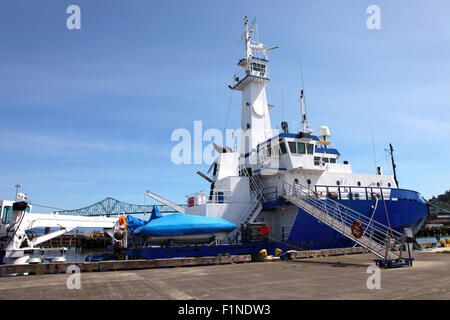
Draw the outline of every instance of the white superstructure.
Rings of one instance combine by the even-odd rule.
[[[242,132],[239,152],[229,147],[217,147],[218,154],[215,160],[211,177],[202,176],[211,183],[210,189],[194,193],[189,196],[188,206],[183,212],[189,214],[223,218],[234,222],[238,225],[256,221],[263,221],[269,225],[272,236],[281,238],[283,233],[282,226],[292,226],[299,209],[294,206],[275,206],[269,210],[262,210],[262,203],[280,198],[284,183],[300,185],[313,190],[323,197],[338,195],[340,199],[350,198],[363,199],[374,199],[374,194],[389,197],[390,188],[397,188],[393,176],[381,174],[381,167],[378,174],[353,174],[350,163],[341,160],[341,155],[330,143],[331,132],[327,126],[321,126],[315,136],[308,123],[303,89],[300,93],[300,129],[291,129],[286,122],[281,123],[282,132],[272,130],[270,115],[271,106],[267,103],[266,88],[269,81],[268,72],[268,51],[279,47],[268,48],[263,44],[253,39],[256,31],[253,23],[250,27],[246,16],[244,20],[243,40],[245,47],[245,57],[239,60],[238,64],[242,69],[240,73],[234,76],[234,82],[230,89],[240,91],[242,96],[241,115],[241,126]],[[374,192],[371,187],[379,188]]]

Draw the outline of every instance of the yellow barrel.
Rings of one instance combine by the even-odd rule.
[[[277,248],[276,247],[275,254],[274,256],[277,257],[283,252],[281,249]]]
[[[450,238],[447,238],[446,240],[445,238],[446,244],[450,244]]]
[[[445,246],[445,243],[443,239],[440,239],[439,241],[441,245],[441,246]]]
[[[267,257],[267,250],[265,249],[263,249],[259,251],[260,256],[263,258]]]

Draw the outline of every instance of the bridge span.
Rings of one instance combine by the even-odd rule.
[[[132,204],[120,201],[110,197],[108,197],[100,201],[85,207],[77,209],[67,210],[57,210],[52,212],[63,215],[91,216],[103,216],[134,214],[144,214],[151,213],[154,205]],[[161,213],[169,213],[178,212],[173,209],[165,205],[156,205]],[[187,204],[180,204],[179,206],[184,208]]]

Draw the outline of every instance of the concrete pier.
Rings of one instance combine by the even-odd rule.
[[[414,252],[415,261],[413,267],[381,270],[381,289],[367,289],[367,279],[373,274],[367,273],[367,266],[374,266],[372,260],[376,257],[370,253],[310,258],[287,261],[246,263],[221,265],[99,272],[80,273],[81,289],[67,289],[68,274],[45,274],[41,275],[0,278],[0,299],[164,299],[236,299],[240,300],[253,299],[261,300],[268,299],[285,299],[289,300],[320,299],[450,299],[450,253]]]

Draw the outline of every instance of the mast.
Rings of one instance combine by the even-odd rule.
[[[396,167],[393,156],[393,151],[394,151],[391,143],[389,144],[390,148],[390,152],[392,165],[394,178],[395,181],[398,189],[399,186],[398,181],[396,175]]]
[[[242,92],[241,121],[242,136],[241,141],[240,153],[244,155],[254,152],[258,144],[272,137],[272,130],[269,111],[266,94],[265,87],[269,81],[268,74],[268,51],[279,47],[266,48],[264,44],[254,40],[252,38],[255,33],[255,20],[249,25],[247,16],[244,19],[244,31],[242,35],[242,39],[245,45],[245,57],[239,60],[238,65],[243,68],[239,74],[234,76],[234,84],[229,88]]]
[[[300,102],[301,116],[302,132],[307,133],[311,133],[311,131],[308,124],[307,118],[306,105],[304,91],[304,83],[302,67],[301,61],[299,61],[300,67],[301,80],[302,84],[302,88],[300,94]]]
[[[302,128],[302,132],[306,133],[307,124],[307,120],[305,111],[303,105],[304,93],[303,88],[300,93],[300,100],[301,118]]]

